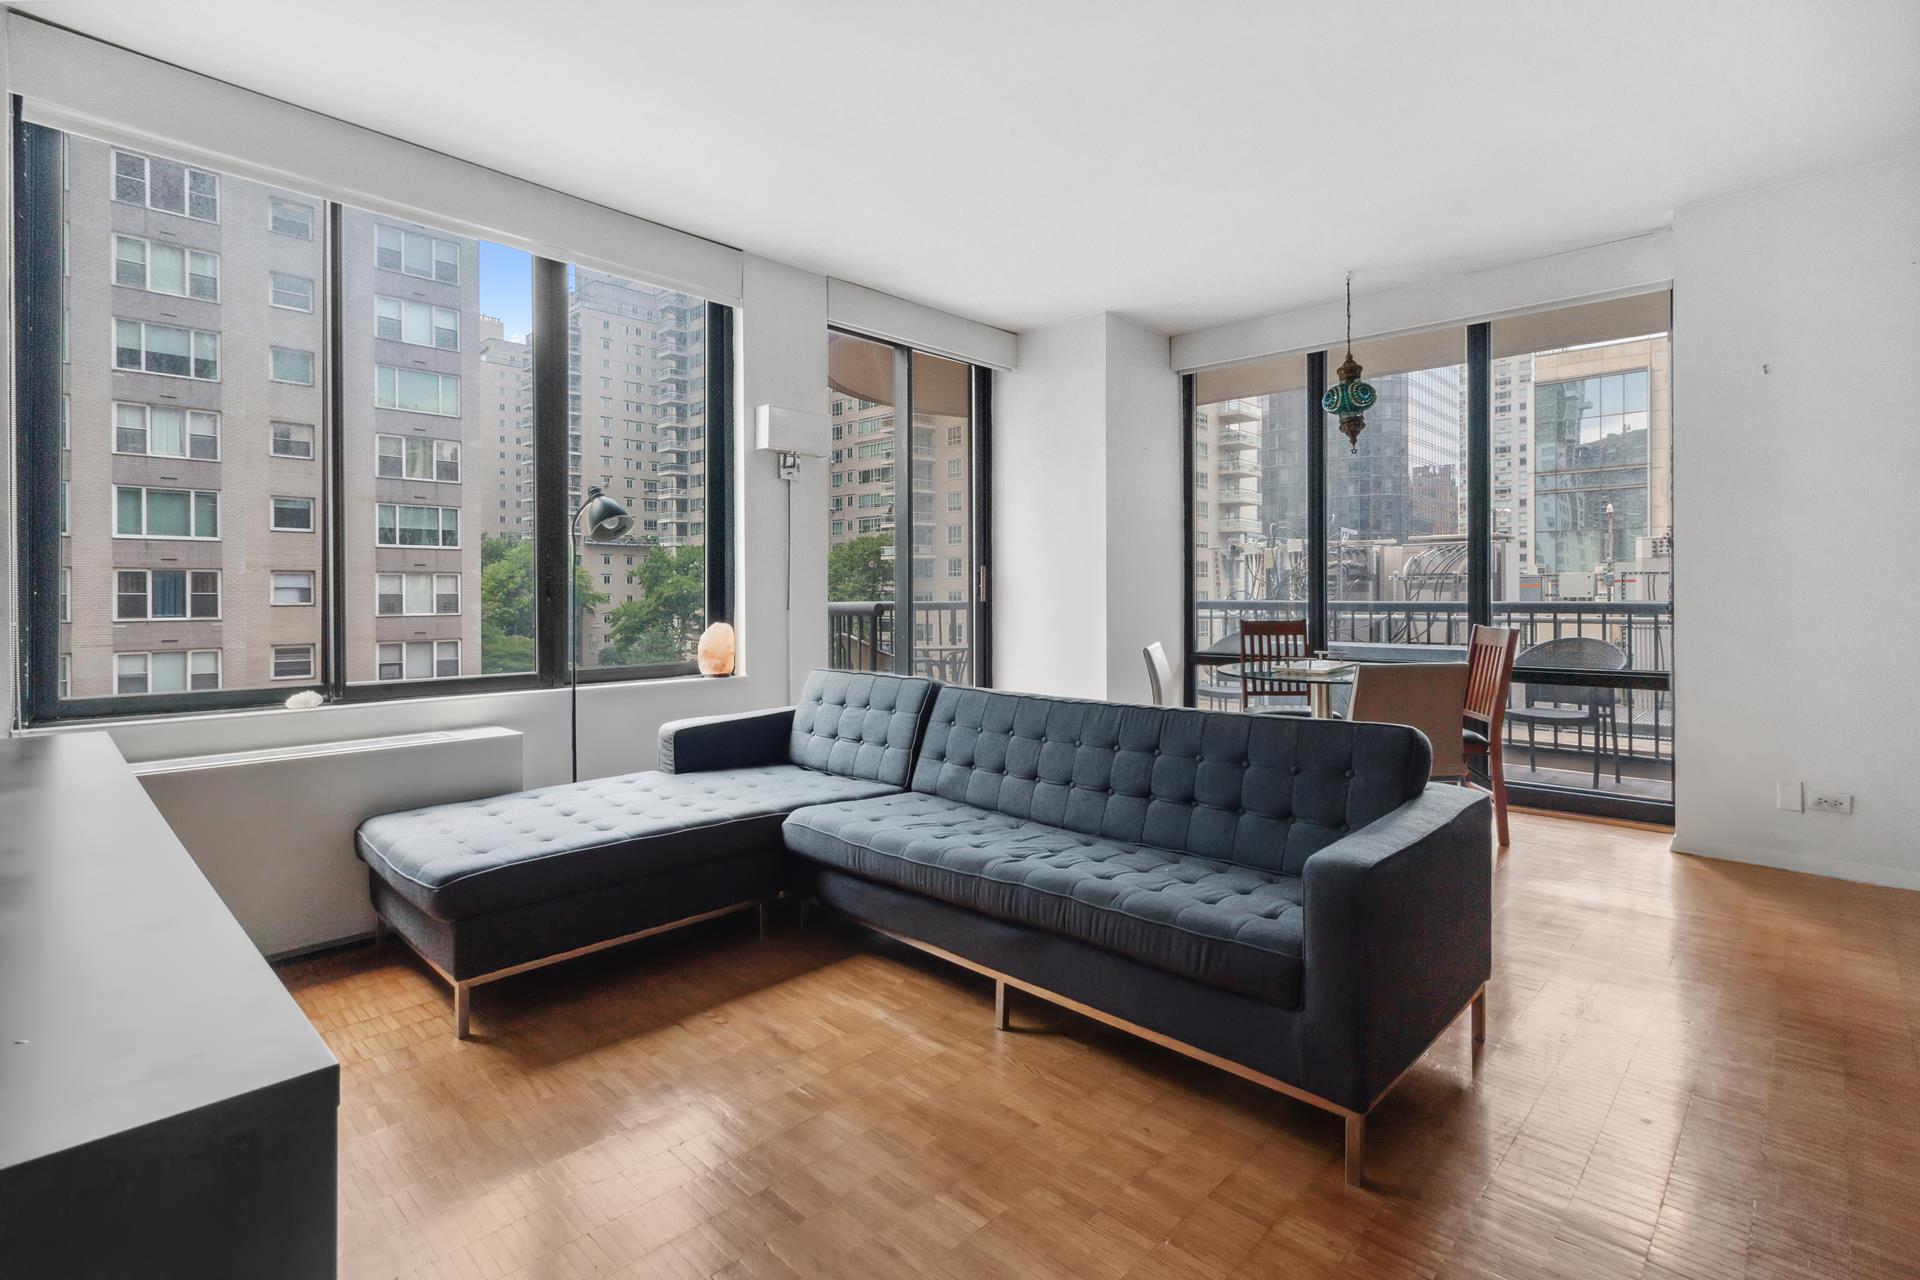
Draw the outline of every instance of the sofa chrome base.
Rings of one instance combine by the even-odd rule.
[[[458,979],[407,940],[404,932],[392,928],[377,913],[375,919],[375,946],[381,945],[389,934],[400,937],[438,976],[452,987],[454,1020],[456,1039],[469,1039],[471,988],[670,931],[752,909],[757,912],[759,937],[764,940],[768,933],[768,902],[761,898],[726,906],[464,979]]]
[[[1377,1096],[1367,1111],[1356,1111],[1248,1067],[997,970],[937,946],[857,918],[849,917],[855,925],[994,980],[995,986],[994,1028],[998,1031],[1011,1030],[1010,992],[1017,990],[1072,1011],[1107,1026],[1141,1038],[1317,1108],[1341,1116],[1344,1121],[1344,1172],[1347,1185],[1362,1187],[1366,1121],[1371,1110],[1392,1091],[1425,1053],[1426,1049]],[[1487,993],[1484,983],[1427,1045],[1428,1050],[1465,1013],[1471,1011],[1472,1051],[1476,1070],[1486,1035]]]

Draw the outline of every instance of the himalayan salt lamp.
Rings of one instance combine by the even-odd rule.
[[[733,674],[735,659],[735,633],[730,624],[725,622],[716,622],[705,630],[699,640],[697,650],[697,662],[700,673],[706,676],[727,676]]]

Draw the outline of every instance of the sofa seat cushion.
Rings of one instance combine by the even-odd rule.
[[[917,892],[994,917],[1065,935],[1161,969],[1282,1007],[1299,1008],[1302,996],[1303,884],[1297,877],[1068,830],[915,792],[799,809],[784,822],[788,849],[813,861],[869,880]]]
[[[696,861],[728,857],[762,848],[778,851],[780,820],[799,806],[883,795],[895,787],[784,764],[686,774],[647,772],[560,785],[475,801],[439,805],[370,818],[358,829],[357,850],[373,871],[416,906],[439,920],[452,921],[647,877]]]

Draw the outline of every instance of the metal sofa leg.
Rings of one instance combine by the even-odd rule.
[[[1344,1151],[1345,1181],[1348,1186],[1359,1187],[1363,1185],[1363,1175],[1365,1152],[1366,1115],[1362,1113],[1346,1113],[1345,1118]]]
[[[764,942],[769,936],[770,931],[769,922],[769,904],[765,899],[756,904],[757,927],[759,940]]]
[[[1005,981],[995,980],[995,989],[994,1029],[998,1031],[1010,1031],[1009,991]]]
[[[454,1014],[456,1038],[463,1041],[469,1039],[470,1003],[471,982],[456,981],[454,985]]]
[[[1487,994],[1484,985],[1471,1003],[1471,1051],[1474,1062],[1477,1068],[1486,1040],[1488,1015]]]
[[[376,913],[374,920],[374,926],[372,944],[376,950],[384,947],[388,939],[389,927],[385,919]]]

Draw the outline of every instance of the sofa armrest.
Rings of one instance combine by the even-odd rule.
[[[752,767],[788,762],[794,710],[793,706],[734,714],[683,719],[660,726],[659,762],[662,772],[682,774],[720,769]]]
[[[1492,853],[1489,798],[1464,788],[1431,785],[1421,796],[1309,857],[1304,867],[1305,1063],[1313,1091],[1356,1110],[1365,1110],[1454,1018],[1491,975]]]

